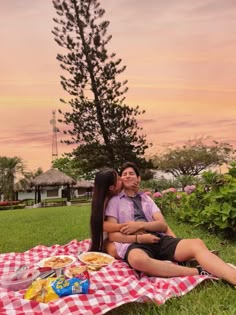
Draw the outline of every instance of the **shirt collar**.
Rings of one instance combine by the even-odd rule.
[[[124,190],[122,190],[119,195],[120,200],[121,199],[127,197],[130,197],[128,196],[127,195]],[[137,195],[141,196],[145,193],[142,192],[140,191],[134,196],[139,196]]]

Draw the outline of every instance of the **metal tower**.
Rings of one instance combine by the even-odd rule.
[[[51,118],[50,123],[52,126],[52,133],[53,131],[52,140],[52,162],[56,159],[58,158],[58,154],[57,141],[57,135],[56,118],[56,112],[54,109],[52,112],[52,120]]]

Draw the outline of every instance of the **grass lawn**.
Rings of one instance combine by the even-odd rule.
[[[0,252],[23,252],[39,244],[49,246],[53,244],[65,244],[74,239],[81,240],[89,237],[89,226],[90,204],[86,204],[79,206],[14,210],[0,211]],[[133,303],[122,306],[108,313],[110,315],[136,315],[140,314],[163,315],[171,315],[175,314],[182,315],[236,315],[236,290],[229,285],[220,281],[206,281],[181,298],[173,298],[169,300],[163,305],[157,306],[152,303],[146,304]],[[206,232],[188,225],[178,223],[167,216],[167,221],[178,236],[189,238],[200,237],[205,241],[209,248],[219,250],[221,257],[226,261],[236,264],[236,244],[215,236],[210,235]]]

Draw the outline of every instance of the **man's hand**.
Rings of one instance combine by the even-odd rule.
[[[122,224],[122,226],[120,230],[120,232],[127,235],[135,233],[143,229],[143,222],[141,221],[135,221],[137,222],[130,221],[132,222],[128,222],[124,224]]]
[[[146,233],[144,234],[137,235],[137,242],[140,244],[150,244],[157,243],[160,239],[160,238],[152,234]]]

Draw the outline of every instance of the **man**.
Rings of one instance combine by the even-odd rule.
[[[227,281],[236,286],[236,270],[228,265],[217,256],[211,253],[207,248],[202,240],[198,239],[182,239],[167,235],[168,231],[168,226],[161,212],[152,199],[143,193],[137,192],[134,188],[134,182],[139,183],[141,179],[139,173],[139,171],[134,163],[128,162],[121,167],[121,176],[123,183],[123,191],[118,195],[111,199],[106,209],[106,220],[110,222],[123,224],[124,223],[129,223],[128,225],[121,228],[120,232],[109,233],[109,240],[115,242],[116,250],[119,256],[126,261],[133,268],[137,270],[153,276],[166,277],[183,276],[203,274],[212,274]],[[196,259],[202,267],[192,268],[181,266],[177,264],[169,264],[166,260],[178,262],[186,261],[190,259]],[[130,234],[137,233],[134,235]]]

